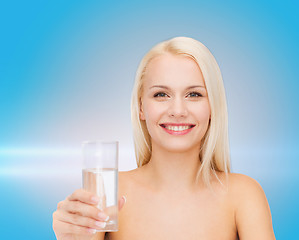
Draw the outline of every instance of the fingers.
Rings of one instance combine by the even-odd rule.
[[[109,219],[113,219],[117,218],[118,211],[120,211],[123,207],[126,201],[126,200],[125,196],[123,196],[119,199],[118,204],[118,208],[116,205],[107,207],[106,209],[105,207],[105,212],[106,213],[102,212],[103,213],[108,216],[109,216]],[[108,219],[101,218],[101,221],[107,221]]]
[[[117,206],[112,206],[108,207],[105,209],[105,213],[109,216],[110,219],[114,219],[117,218],[118,211],[120,211],[123,207],[126,201],[126,200],[125,196],[123,196],[119,199],[118,204],[118,209]]]
[[[83,203],[79,201],[69,201],[67,198],[66,200],[59,203],[58,205],[58,209],[66,212],[85,217],[94,218],[92,219],[103,221],[107,221],[109,217],[108,216],[106,213],[100,210],[93,205],[89,205],[85,203]]]
[[[53,229],[55,233],[60,233],[67,234],[69,233],[79,235],[90,235],[95,233],[96,231],[96,229],[95,228],[91,228],[78,225],[74,225],[66,222],[54,220],[53,223]]]
[[[126,202],[126,198],[127,197],[123,196],[119,199],[118,204],[118,210],[120,211]]]
[[[92,193],[87,191],[83,189],[79,189],[77,190],[67,198],[70,201],[80,201],[84,203],[95,205],[96,204],[100,201],[100,198]]]
[[[95,220],[91,218],[86,217],[75,214],[67,213],[69,212],[58,211],[53,214],[53,218],[59,221],[73,225],[84,227],[90,229],[94,229],[101,230],[106,227],[106,222],[97,220]]]
[[[105,208],[105,212],[100,210],[97,206],[101,200],[99,197],[83,189],[78,189],[72,194],[63,201],[59,202],[57,206],[57,210],[53,214],[53,229],[55,233],[59,235],[64,234],[81,235],[85,235],[94,234],[96,230],[101,231],[101,230],[105,231],[106,223],[110,219],[116,218],[118,211],[122,209],[127,199],[123,195],[118,202],[118,206],[112,206]]]
[[[106,223],[109,218],[107,214],[96,207],[101,199],[93,194],[82,189],[78,189],[72,194],[64,200],[58,203],[57,209],[53,214],[53,229],[57,237],[58,236],[67,236],[64,234],[70,234],[69,236],[85,235],[89,235],[94,234],[96,230],[101,231],[101,230],[105,231]]]

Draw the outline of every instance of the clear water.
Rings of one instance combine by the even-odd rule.
[[[108,168],[99,169],[95,168],[90,168],[82,170],[83,178],[83,188],[88,191],[94,193],[99,196],[101,200],[97,206],[100,210],[104,211],[109,217],[105,228],[103,228],[102,232],[117,231],[118,229],[118,169]]]

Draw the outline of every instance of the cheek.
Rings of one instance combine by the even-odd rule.
[[[195,109],[193,109],[194,114],[195,112],[196,118],[199,122],[205,123],[203,122],[209,121],[211,112],[210,109],[209,105],[207,102],[206,104],[202,104]]]
[[[144,118],[148,132],[151,138],[153,137],[154,129],[154,127],[156,123],[158,118],[157,113],[153,107],[151,106],[145,106],[144,111]]]
[[[163,113],[165,111],[157,104],[152,103],[148,104],[148,103],[144,105],[144,116],[146,121],[149,122],[155,122],[159,121],[159,119]]]

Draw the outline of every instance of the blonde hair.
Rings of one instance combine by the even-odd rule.
[[[140,167],[148,163],[151,157],[151,138],[148,132],[145,121],[139,119],[141,99],[143,88],[143,80],[148,63],[155,57],[165,54],[182,55],[192,58],[198,65],[202,73],[206,87],[211,110],[211,118],[209,126],[206,133],[201,142],[201,148],[199,156],[199,160],[201,164],[197,174],[197,181],[200,176],[206,186],[210,186],[211,182],[211,173],[215,174],[216,178],[219,180],[215,171],[230,173],[230,161],[228,135],[228,123],[227,108],[224,85],[219,67],[215,59],[207,47],[198,41],[191,38],[183,37],[176,37],[160,43],[153,47],[142,59],[137,70],[131,100],[131,118],[132,122],[134,143],[137,166]]]

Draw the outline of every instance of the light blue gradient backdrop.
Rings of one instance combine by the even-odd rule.
[[[81,187],[80,150],[82,140],[103,139],[116,139],[120,141],[120,170],[128,170],[136,167],[133,149],[130,118],[130,96],[136,69],[143,55],[156,43],[177,36],[188,36],[199,40],[207,46],[217,59],[223,74],[229,108],[230,140],[233,171],[251,176],[261,184],[267,196],[272,213],[274,229],[277,239],[299,239],[298,225],[299,143],[298,83],[299,41],[299,4],[295,1],[255,1],[246,2],[228,1],[38,1],[2,1],[0,5],[0,133],[1,239],[55,239],[51,226],[53,213],[57,204],[75,189]]]

